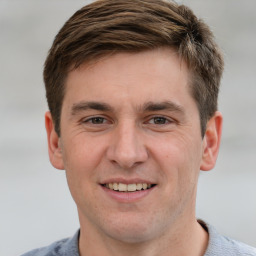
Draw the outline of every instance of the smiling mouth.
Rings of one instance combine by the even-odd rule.
[[[106,183],[108,184],[103,184],[101,185],[111,190],[117,191],[120,192],[134,192],[138,191],[145,190],[149,189],[155,186],[156,184],[139,183],[135,184],[131,184],[115,183]]]

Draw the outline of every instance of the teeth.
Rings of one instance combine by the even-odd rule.
[[[117,183],[113,183],[113,190],[118,190],[118,184]]]
[[[136,184],[129,184],[128,183],[127,190],[133,192],[131,191],[136,191]]]
[[[119,187],[118,185],[119,191],[123,192],[126,191],[127,191],[127,184],[119,183]]]
[[[109,184],[105,184],[105,187],[109,188],[109,189],[122,192],[126,192],[128,191],[130,192],[139,191],[143,189],[144,190],[148,189],[152,187],[152,184],[142,183],[132,184],[114,183],[107,183]]]
[[[140,182],[139,184],[136,184],[136,190],[141,190],[143,186]]]

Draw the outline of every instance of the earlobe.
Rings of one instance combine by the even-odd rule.
[[[201,170],[206,171],[211,170],[215,165],[217,158],[219,150],[222,131],[222,128],[223,118],[221,113],[217,111],[212,118],[208,121],[206,130],[205,135],[203,141],[203,152],[202,159],[200,167]]]
[[[48,152],[50,161],[53,166],[58,169],[63,170],[64,168],[62,154],[60,143],[60,139],[58,135],[55,130],[53,120],[50,112],[49,111],[45,113],[45,126],[47,134],[48,148]]]

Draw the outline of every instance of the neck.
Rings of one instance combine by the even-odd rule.
[[[80,256],[92,256],[96,255],[113,256],[120,256],[118,255],[126,256],[130,255],[139,256],[184,256],[188,255],[193,256],[203,256],[206,250],[208,242],[208,234],[195,219],[184,222],[182,226],[177,227],[174,224],[173,228],[166,233],[152,240],[136,243],[129,243],[114,239],[108,236],[104,235],[98,230],[91,227],[90,223],[81,223],[81,227],[79,243]]]

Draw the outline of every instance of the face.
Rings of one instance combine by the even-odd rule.
[[[209,139],[210,131],[205,132],[208,138],[201,138],[199,113],[195,102],[189,92],[189,72],[186,66],[171,49],[158,49],[134,54],[130,53],[120,53],[103,59],[92,65],[84,65],[77,69],[70,72],[66,82],[66,88],[61,117],[61,135],[59,139],[54,130],[50,114],[46,114],[46,124],[48,136],[50,160],[56,168],[65,169],[70,190],[77,205],[81,224],[81,231],[84,225],[90,234],[98,234],[119,240],[131,242],[145,241],[163,235],[173,229],[181,226],[195,218],[195,200],[198,175],[200,169],[210,169],[215,161],[210,161],[208,149],[214,140]],[[212,130],[216,131],[216,121],[213,121]]]

